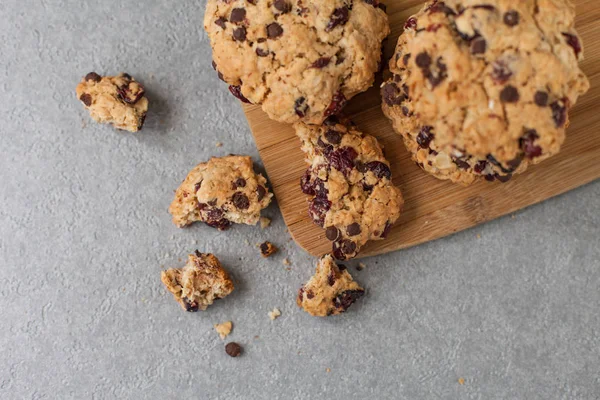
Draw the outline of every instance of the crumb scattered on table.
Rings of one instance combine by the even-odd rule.
[[[461,378],[458,379],[458,383],[461,385],[464,385],[465,381],[465,379],[461,377]]]
[[[259,221],[260,221],[260,225],[261,229],[265,229],[270,226],[272,220],[266,217],[261,217]]]
[[[260,251],[263,258],[267,258],[269,257],[278,251],[278,248],[270,242],[269,241],[265,241],[265,242],[259,245]]]
[[[221,142],[216,142],[215,146],[218,148],[222,147],[223,145],[223,143]]]
[[[477,239],[481,239],[481,234],[478,234],[476,235]]]
[[[361,271],[366,268],[366,265],[364,263],[360,262],[359,262],[357,267],[355,268],[359,271]]]
[[[281,312],[278,308],[274,308],[273,310],[268,313],[269,318],[273,321],[274,320],[281,316]]]
[[[223,340],[231,333],[233,325],[231,321],[227,321],[222,323],[214,325],[215,329],[219,335],[222,340]]]
[[[329,373],[331,372],[331,369],[330,368],[326,368],[326,372]]]
[[[282,262],[284,266],[285,265],[287,266],[291,265],[291,263],[289,259],[288,258],[284,258]]]

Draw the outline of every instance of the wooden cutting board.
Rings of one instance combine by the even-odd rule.
[[[591,91],[582,98],[571,112],[571,121],[566,142],[560,154],[534,167],[504,184],[481,181],[467,188],[428,176],[412,162],[400,139],[382,113],[380,106],[379,81],[367,92],[352,99],[345,111],[364,132],[375,136],[384,144],[388,158],[391,163],[394,181],[401,189],[405,198],[405,210],[387,240],[369,243],[361,252],[362,257],[389,252],[440,238],[515,211],[565,192],[600,178],[600,0],[575,0],[578,15],[576,27],[584,42],[586,59],[581,66],[592,82]],[[295,241],[308,252],[316,256],[329,252],[332,247],[321,229],[308,218],[306,196],[300,191],[299,181],[306,168],[299,143],[291,126],[271,121],[259,106],[244,106],[245,112],[285,221]],[[396,41],[407,18],[418,11],[423,2],[419,0],[386,0],[392,31],[385,50],[386,61],[393,53]]]

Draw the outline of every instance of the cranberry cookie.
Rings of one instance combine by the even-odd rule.
[[[239,223],[254,225],[259,221],[261,210],[268,206],[273,195],[269,192],[266,186],[266,179],[261,175],[254,172],[251,158],[247,156],[229,156],[220,158],[213,158],[205,163],[201,163],[192,170],[178,189],[169,210],[173,217],[173,222],[180,227],[186,226],[196,221],[201,221],[212,227],[225,231],[233,223]]]
[[[399,189],[393,185],[390,167],[383,154],[381,146],[373,136],[362,134],[350,121],[341,121],[336,117],[329,117],[322,126],[308,125],[301,123],[295,125],[296,132],[302,143],[302,149],[306,155],[306,161],[310,166],[301,180],[301,188],[304,193],[311,196],[309,203],[309,213],[314,222],[325,229],[325,235],[332,243],[332,253],[336,259],[344,260],[355,257],[361,248],[367,241],[384,239],[392,226],[399,218],[403,204],[403,198]]]
[[[400,37],[389,67],[394,76],[382,86],[383,110],[405,142],[415,161],[424,169],[439,178],[470,185],[478,177],[506,182],[513,174],[523,172],[529,164],[536,164],[558,153],[565,138],[569,110],[590,86],[578,63],[582,58],[582,44],[574,28],[575,11],[569,0],[447,0],[428,2],[420,12],[407,20],[404,32]]]
[[[262,105],[263,109],[273,120],[290,123],[300,121],[319,124],[329,115],[338,113],[349,99],[373,85],[374,75],[380,66],[382,41],[390,33],[385,7],[376,0],[233,0],[229,1],[208,0],[203,27],[208,33],[213,51],[213,64],[221,79],[231,85],[229,90],[240,100]]]
[[[204,310],[216,300],[224,298],[234,290],[234,286],[228,274],[222,267],[218,259],[213,254],[203,254],[196,250],[195,254],[190,254],[186,265],[180,269],[170,269],[161,273],[161,280],[166,287],[180,304],[184,310],[191,312],[195,312],[199,310]]]
[[[364,290],[356,283],[343,265],[337,265],[331,255],[325,255],[319,261],[315,274],[299,291],[297,299],[297,304],[310,314],[314,316],[319,316],[323,317],[331,315],[336,315],[345,312],[356,300],[364,295]]]
[[[77,97],[89,111],[92,118],[99,123],[109,123],[119,129],[136,132],[142,129],[148,108],[148,99],[144,96],[145,91],[143,86],[129,75],[125,73],[113,77],[109,76],[103,77],[94,72],[90,72],[76,88]]]

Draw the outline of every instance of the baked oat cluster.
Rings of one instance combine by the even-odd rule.
[[[340,120],[336,117],[329,117],[322,126],[308,125],[301,123],[295,125],[296,132],[301,141],[309,167],[301,180],[301,190],[310,197],[309,204],[309,213],[314,222],[325,229],[325,236],[332,244],[332,254],[336,259],[343,260],[355,257],[361,248],[368,240],[383,240],[399,217],[403,206],[403,198],[400,191],[392,182],[392,176],[389,163],[385,158],[381,147],[373,136],[363,134],[348,120]]]
[[[208,162],[199,164],[190,172],[176,192],[175,197],[169,209],[173,217],[173,221],[178,227],[183,227],[197,221],[201,221],[212,227],[222,230],[228,229],[232,223],[254,225],[260,220],[260,211],[268,206],[273,195],[268,191],[265,178],[260,174],[254,172],[251,158],[247,156],[228,156],[219,158],[212,158]]]
[[[148,99],[144,96],[145,92],[144,87],[132,77],[125,73],[115,76],[107,76],[103,77],[92,71],[76,87],[77,98],[82,102],[94,120],[99,123],[108,123],[119,129],[132,132],[136,132],[142,129],[148,109]]]
[[[356,283],[343,265],[337,265],[331,255],[325,255],[320,259],[314,276],[298,291],[297,304],[301,307],[308,313],[314,316],[324,317],[343,313],[358,299],[364,295],[365,291]]]
[[[216,300],[224,298],[234,290],[234,286],[228,274],[222,267],[218,259],[213,254],[203,254],[196,250],[195,254],[189,254],[187,264],[182,269],[171,269],[161,272],[161,278],[162,282],[173,295],[177,302],[179,302],[183,309],[189,312],[195,312],[199,310],[204,310]]]
[[[565,138],[569,110],[590,86],[578,63],[583,58],[582,45],[574,26],[575,8],[566,0],[447,0],[428,2],[419,13],[408,19],[390,63],[392,78],[382,86],[383,110],[405,142],[414,159],[423,169],[439,178],[469,185],[479,177],[506,182],[515,174],[558,153]]]
[[[233,0],[229,1],[208,0],[205,14],[204,27],[210,38],[213,54],[213,65],[222,80],[229,84],[231,93],[244,102],[259,104],[271,119],[281,122],[293,123],[300,120],[309,123],[320,124],[329,115],[337,114],[353,96],[368,89],[372,85],[375,73],[380,68],[382,40],[390,33],[385,7],[376,0]]]

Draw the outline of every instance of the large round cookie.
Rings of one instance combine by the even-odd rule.
[[[582,58],[582,44],[574,28],[574,7],[567,0],[448,0],[428,2],[418,14],[407,20],[390,65],[393,77],[382,86],[383,111],[392,121],[396,131],[404,137],[407,147],[422,168],[440,178],[468,184],[481,177],[491,180],[507,181],[513,174],[524,171],[529,164],[535,164],[557,153],[565,138],[569,110],[589,87],[589,83],[577,64]]]
[[[382,40],[389,34],[387,15],[377,0],[208,0],[205,16],[204,26],[210,38],[214,63],[221,79],[230,84],[230,91],[242,100],[262,105],[263,110],[275,121],[291,123],[301,120],[307,123],[320,124],[327,116],[338,113],[349,99],[370,87],[380,64]]]

